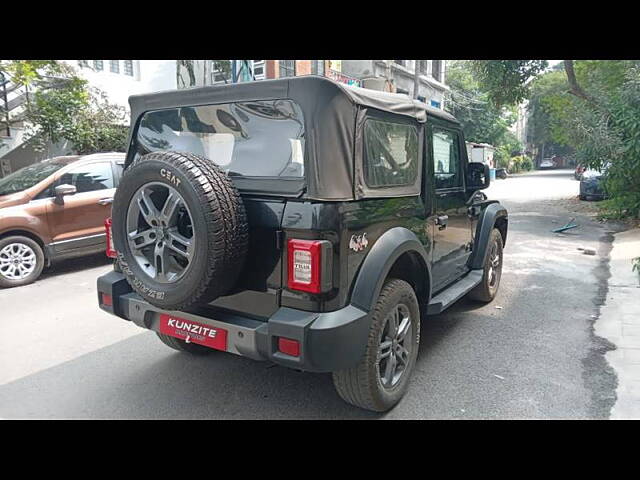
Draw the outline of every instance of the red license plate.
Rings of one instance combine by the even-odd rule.
[[[215,349],[226,351],[227,347],[227,331],[223,329],[180,318],[165,314],[160,314],[160,333],[171,336],[179,339],[209,347]]]

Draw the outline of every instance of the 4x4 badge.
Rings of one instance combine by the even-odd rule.
[[[365,249],[368,245],[368,241],[365,233],[359,235],[352,235],[349,246],[353,251],[358,252]]]

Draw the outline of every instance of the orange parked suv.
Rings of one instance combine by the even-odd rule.
[[[105,250],[104,220],[109,217],[114,194],[123,170],[125,154],[113,152],[79,156],[66,156],[53,158],[28,166],[0,179],[0,287],[12,287],[31,283],[39,277],[44,266],[59,258],[77,256]]]

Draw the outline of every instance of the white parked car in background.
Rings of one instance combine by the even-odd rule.
[[[539,168],[542,169],[554,168],[555,166],[554,162],[550,159],[544,159],[541,163]]]

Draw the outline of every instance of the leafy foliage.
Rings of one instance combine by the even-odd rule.
[[[78,76],[75,69],[63,63],[52,60],[14,60],[0,63],[0,70],[6,72],[13,83],[30,91],[29,99],[21,115],[25,122],[25,140],[31,140],[37,150],[44,150],[49,142],[56,143],[61,140],[72,141],[77,152],[83,154],[109,150],[122,151],[126,150],[127,130],[125,109],[109,103],[104,94],[97,89],[89,89],[87,81]]]
[[[640,216],[640,63],[636,61],[575,61],[574,71],[581,88],[588,94],[589,100],[571,94],[566,77],[560,72],[549,72],[539,77],[533,82],[529,107],[531,113],[530,122],[536,142],[553,142],[574,148],[576,161],[594,169],[601,169],[608,163],[605,186],[611,198],[604,203],[609,217]]]
[[[469,61],[456,61],[449,64],[447,70],[447,83],[451,89],[444,107],[460,121],[467,141],[482,143],[489,143],[497,148],[495,157],[498,165],[505,165],[512,153],[520,151],[523,147],[513,134],[509,131],[509,127],[515,122],[517,116],[514,107],[499,107],[490,100],[488,92],[482,89],[475,77]]]
[[[53,60],[17,60],[13,61],[0,61],[0,69],[8,74],[14,84],[30,86],[36,84],[46,76],[63,75],[69,72],[68,66]]]
[[[125,151],[128,137],[127,117],[126,110],[122,107],[110,103],[105,94],[94,88],[90,93],[90,99],[89,108],[81,110],[76,118],[74,127],[66,138],[73,143],[78,154],[85,154],[103,151]]]
[[[474,60],[470,62],[472,71],[475,75],[481,88],[486,91],[490,100],[497,106],[517,104],[526,99],[529,93],[528,81],[546,69],[548,64],[546,60]]]
[[[533,162],[528,156],[524,155],[519,155],[521,156],[516,156],[511,158],[508,164],[508,168],[509,172],[514,173],[525,171],[529,171],[533,169]]]

